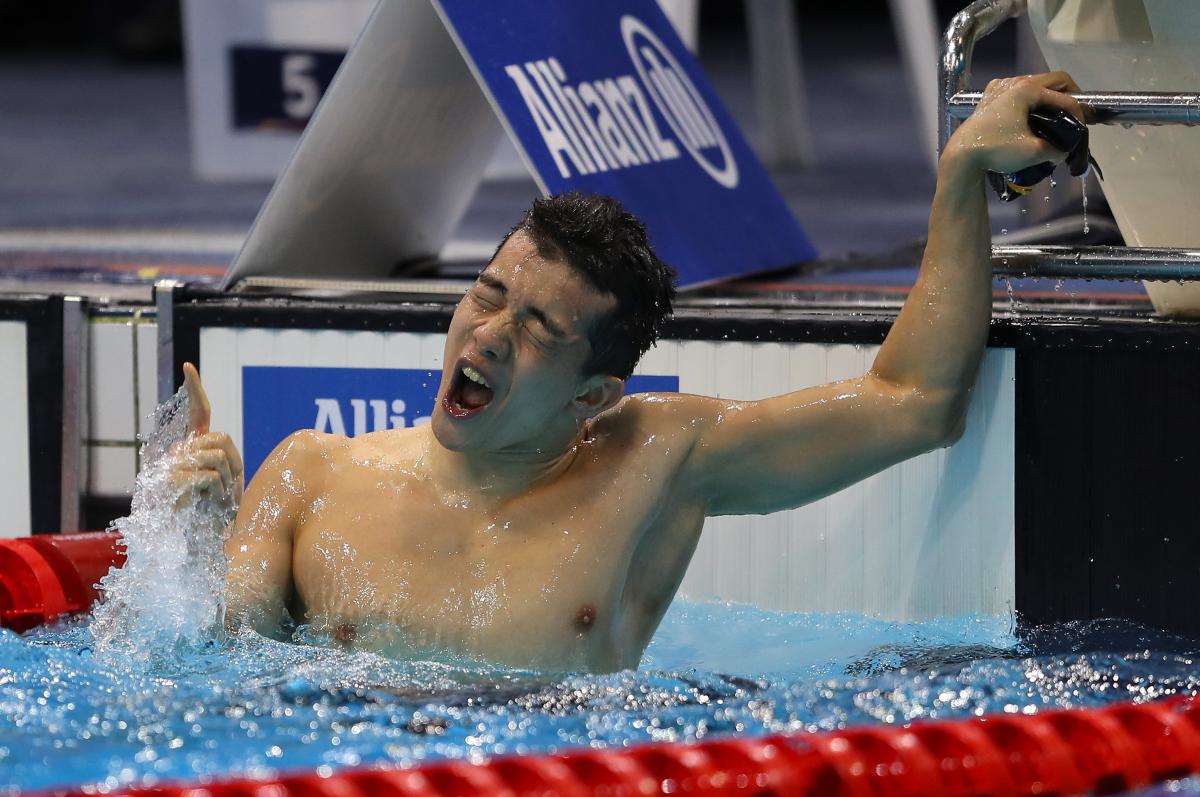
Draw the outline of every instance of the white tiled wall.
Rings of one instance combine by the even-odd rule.
[[[4,440],[4,455],[0,457],[0,537],[24,536],[31,533],[31,518],[28,427],[27,328],[23,321],[1,321],[0,326],[0,426],[0,440]]]
[[[794,611],[857,611],[899,619],[974,612],[1003,614],[1011,610],[1014,594],[1014,353],[1010,350],[988,350],[975,392],[965,436],[953,447],[914,458],[806,507],[768,516],[711,518],[681,589],[690,597],[716,597]],[[242,444],[241,367],[255,365],[391,367],[440,369],[444,335],[430,334],[212,328],[201,331],[202,376],[213,407],[213,428],[227,430]],[[684,341],[663,341],[644,358],[636,373],[679,375],[681,391],[738,399],[758,398],[865,373],[878,346]]]
[[[154,409],[157,357],[156,324],[135,314],[121,317],[101,317],[91,320],[89,328],[87,406],[88,432],[85,448],[89,462],[87,492],[93,495],[114,496],[130,494],[137,470],[137,434],[145,429],[145,417]]]
[[[157,363],[158,349],[157,324],[152,321],[143,321],[135,326],[136,361],[137,360],[138,434],[144,436],[153,430],[152,413],[157,401]]]
[[[913,458],[806,507],[769,516],[745,516],[710,520],[681,589],[684,595],[750,602],[769,608],[811,611],[855,610],[884,617],[904,619],[971,612],[1008,613],[1014,599],[1014,446],[1015,356],[1012,350],[989,350],[981,369],[963,438],[955,446]],[[874,346],[686,342],[661,344],[660,364],[669,368],[670,347],[679,349],[680,390],[746,400],[864,374],[879,348]]]

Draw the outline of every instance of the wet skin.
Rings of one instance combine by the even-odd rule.
[[[282,607],[340,641],[405,656],[442,648],[539,669],[602,670],[634,666],[679,583],[705,518],[701,502],[661,490],[674,481],[689,451],[682,437],[692,424],[666,435],[660,421],[675,397],[655,396],[621,399],[621,381],[611,377],[584,378],[580,370],[590,350],[586,330],[613,305],[564,264],[540,257],[522,232],[513,235],[455,311],[446,342],[444,374],[431,424],[349,438],[304,431],[288,437],[268,459],[249,488],[229,542],[231,615],[248,608],[260,630],[273,631]],[[446,406],[463,362],[474,362],[494,389],[492,401],[471,417],[457,418]]]
[[[589,328],[614,304],[564,263],[540,256],[522,232],[509,239],[456,309],[447,337],[442,381],[431,424],[348,439],[304,430],[286,438],[264,464],[245,494],[227,542],[229,621],[276,635],[285,610],[340,643],[406,656],[444,650],[535,669],[602,671],[635,666],[683,576],[706,516],[772,512],[812,501],[918,453],[953,442],[960,432],[991,315],[990,239],[982,174],[1064,157],[1028,132],[1024,118],[1034,105],[1054,104],[1082,115],[1075,101],[1055,90],[1076,90],[1067,76],[1057,73],[991,84],[977,113],[959,128],[942,159],[930,220],[930,238],[917,282],[870,371],[862,377],[759,401],[737,402],[692,395],[652,394],[622,398],[621,379],[585,373]],[[238,500],[242,467],[228,435],[208,432],[208,404],[195,371],[188,366],[194,436],[180,456],[179,483]],[[465,384],[464,366],[478,372],[491,388],[489,401],[477,410]]]

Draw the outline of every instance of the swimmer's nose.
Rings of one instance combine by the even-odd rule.
[[[505,361],[511,352],[511,338],[513,322],[509,319],[496,317],[477,327],[475,333],[477,347],[481,353],[490,360],[497,361]]]

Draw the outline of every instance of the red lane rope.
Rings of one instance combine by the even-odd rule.
[[[96,583],[114,566],[120,567],[125,559],[118,532],[93,532],[87,533],[42,535],[0,540],[0,626],[21,632],[70,614],[88,611],[97,598]]]
[[[137,787],[108,792],[109,797],[655,797],[1019,797],[1116,793],[1200,772],[1200,702],[1191,696],[1157,702],[1050,711],[1033,715],[995,715],[963,720],[918,722],[907,726],[860,727],[842,731],[713,740],[695,743],[649,744],[626,748],[498,758],[480,763],[440,762],[409,768],[389,766],[346,770],[328,775],[295,774],[269,779],[226,779],[203,783]],[[55,794],[82,797],[95,791],[73,790]]]
[[[1116,793],[1200,772],[1200,697],[1177,697],[1143,704],[1123,703],[1097,708],[1054,710],[1031,715],[991,715],[963,720],[925,721],[903,726],[867,726],[838,731],[741,738],[497,758],[482,763],[438,762],[411,768],[391,766],[346,770],[328,775],[292,774],[270,779],[230,779],[109,791],[111,797],[655,797],[1008,797]],[[51,537],[0,540],[0,621],[26,623],[39,612],[47,617],[78,609],[80,584],[94,583],[119,554],[115,534]],[[96,794],[94,788],[52,792],[73,797]],[[38,592],[33,602],[14,592],[25,589]]]

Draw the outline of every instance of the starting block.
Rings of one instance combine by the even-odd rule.
[[[460,219],[504,130],[509,134],[543,194],[577,190],[613,195],[644,222],[659,255],[678,270],[684,288],[813,260],[813,247],[676,32],[654,0],[636,0],[548,6],[535,0],[490,3],[474,0],[381,0],[325,95],[223,282],[227,288],[250,276],[383,279],[435,258]]]

